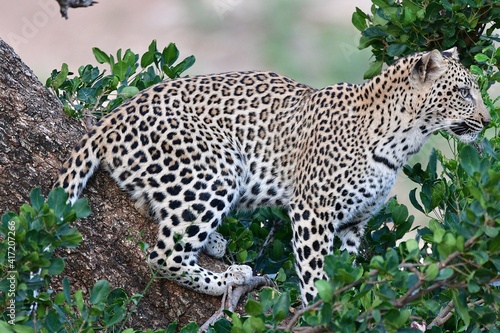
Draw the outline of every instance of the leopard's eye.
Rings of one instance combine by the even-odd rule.
[[[470,90],[469,88],[463,87],[464,88],[459,88],[459,92],[461,96],[461,97],[465,99],[470,98]]]

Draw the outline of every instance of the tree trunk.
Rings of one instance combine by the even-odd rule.
[[[70,119],[63,113],[61,103],[51,92],[42,85],[31,71],[5,42],[0,39],[0,213],[19,210],[20,205],[28,201],[30,190],[35,187],[40,187],[45,195],[50,191],[62,163],[84,132],[83,126],[77,121]],[[73,290],[81,289],[87,292],[98,279],[107,279],[114,288],[124,288],[128,294],[141,293],[152,278],[146,259],[137,242],[141,241],[151,245],[155,244],[157,229],[156,223],[142,216],[135,208],[127,194],[123,193],[106,173],[98,171],[88,185],[82,196],[88,197],[93,213],[88,219],[77,221],[76,226],[83,235],[84,240],[76,249],[59,254],[66,258],[66,268],[57,281],[53,281],[52,288],[58,291],[63,276],[68,277]],[[172,320],[183,324],[192,321],[202,323],[220,307],[220,298],[203,295],[181,287],[166,279],[155,279],[127,326],[137,329],[154,328],[165,328]],[[222,263],[203,256],[200,263],[215,270],[224,270]]]

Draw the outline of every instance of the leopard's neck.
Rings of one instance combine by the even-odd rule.
[[[398,82],[394,82],[395,78],[390,76],[387,72],[361,85],[359,89],[366,98],[361,116],[371,142],[369,150],[374,160],[383,164],[392,170],[397,171],[406,164],[411,156],[418,152],[434,130],[428,126],[422,116],[421,106],[426,97],[411,88],[407,78],[399,76]]]

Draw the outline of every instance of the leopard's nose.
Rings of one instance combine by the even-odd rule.
[[[481,122],[485,128],[491,121],[491,117],[487,109],[483,106],[480,110],[479,113],[481,117]]]
[[[483,117],[481,118],[481,122],[484,127],[486,127],[491,121],[491,117],[488,116],[487,118]]]

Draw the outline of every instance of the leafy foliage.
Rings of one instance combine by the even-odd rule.
[[[379,74],[383,63],[391,64],[396,58],[420,51],[435,49],[444,50],[456,46],[460,53],[464,64],[468,67],[476,62],[474,56],[500,40],[493,32],[499,27],[500,9],[498,0],[490,1],[482,0],[476,1],[456,0],[452,1],[444,0],[425,1],[419,0],[415,1],[409,0],[396,1],[390,0],[373,0],[370,14],[365,13],[357,7],[352,16],[352,23],[362,34],[359,47],[364,48],[371,47],[375,59],[370,68],[365,74],[366,79]]]
[[[91,65],[81,66],[78,70],[78,75],[70,78],[73,73],[69,72],[67,64],[63,64],[60,71],[54,70],[45,85],[52,88],[63,104],[65,112],[72,117],[84,117],[84,112],[92,114],[95,118],[99,118],[107,114],[140,91],[162,81],[167,78],[173,79],[179,77],[194,64],[195,60],[194,56],[189,56],[177,63],[180,54],[175,44],[171,43],[160,52],[157,47],[156,40],[153,40],[142,57],[128,49],[123,53],[120,48],[116,53],[116,57],[101,50],[97,47],[93,48],[93,53],[98,63],[109,65],[111,73],[105,76],[106,70],[102,71],[96,66]]]
[[[67,195],[62,189],[51,192],[46,203],[40,193],[39,189],[35,189],[30,193],[31,205],[22,205],[19,214],[7,213],[2,216],[2,223],[0,227],[0,236],[5,240],[0,243],[0,263],[4,277],[0,286],[0,304],[7,304],[6,297],[9,293],[11,284],[15,281],[16,289],[16,305],[22,305],[17,311],[18,318],[26,318],[31,303],[35,297],[35,291],[48,284],[51,275],[60,274],[64,268],[64,260],[53,255],[56,248],[69,248],[77,246],[82,240],[81,234],[69,224],[75,220],[88,216],[90,211],[85,200],[80,198],[73,206],[66,204]],[[7,276],[16,278],[10,281],[5,279]]]
[[[129,329],[124,330],[124,325],[142,298],[143,294],[128,296],[123,289],[111,289],[108,281],[98,280],[85,298],[82,289],[72,292],[68,281],[65,277],[62,282],[62,291],[57,293],[49,288],[50,277],[63,273],[65,264],[63,259],[54,255],[55,249],[76,247],[82,240],[82,235],[69,224],[79,218],[85,218],[91,213],[86,199],[79,199],[73,205],[66,203],[67,195],[63,189],[59,188],[49,193],[46,201],[38,189],[31,190],[30,203],[22,205],[18,214],[11,212],[3,214],[0,229],[0,236],[4,241],[0,243],[0,265],[2,277],[0,285],[0,331],[5,332],[83,332],[108,331],[132,333],[137,331]],[[178,324],[173,323],[165,330],[154,331],[157,333],[174,332]]]

